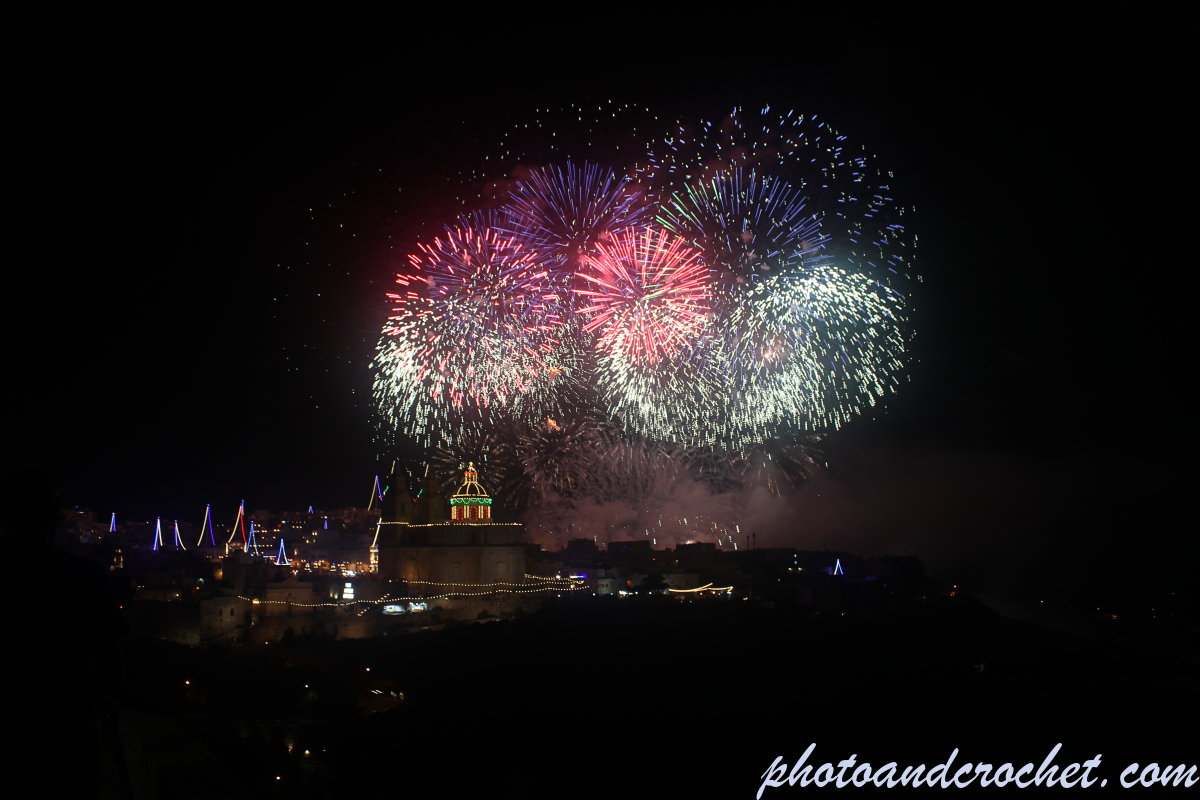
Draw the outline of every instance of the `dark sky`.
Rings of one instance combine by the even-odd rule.
[[[1032,33],[1014,23],[948,41],[913,20],[835,36],[804,32],[785,44],[765,44],[749,34],[736,47],[639,41],[636,58],[612,41],[593,49],[560,36],[545,43],[555,57],[538,57],[538,48],[431,45],[345,59],[296,51],[213,56],[202,49],[157,47],[151,59],[123,56],[60,74],[58,99],[35,128],[54,168],[30,198],[53,217],[25,270],[42,282],[36,297],[13,296],[28,322],[17,330],[17,349],[33,356],[34,370],[11,432],[22,446],[12,452],[51,464],[67,500],[125,520],[156,515],[198,521],[206,503],[231,514],[243,498],[251,509],[364,504],[379,463],[369,402],[371,347],[387,307],[381,297],[396,253],[387,237],[411,237],[452,210],[458,172],[476,169],[502,133],[542,109],[597,102],[636,103],[668,116],[719,117],[734,105],[786,107],[819,114],[893,170],[900,199],[917,208],[919,284],[910,302],[917,331],[913,379],[882,421],[856,424],[829,442],[831,464],[862,464],[877,449],[953,464],[964,455],[1015,466],[1014,482],[1036,482],[1068,463],[1072,486],[1122,487],[1132,503],[1178,493],[1197,436],[1187,384],[1195,277],[1177,254],[1181,214],[1169,200],[1182,141],[1164,67],[1152,89],[1139,59],[1061,32]]]

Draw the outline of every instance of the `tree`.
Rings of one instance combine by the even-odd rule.
[[[661,592],[666,589],[668,585],[662,575],[655,573],[646,576],[640,585],[634,587],[636,591],[642,593],[656,593]]]

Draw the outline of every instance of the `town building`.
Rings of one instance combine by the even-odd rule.
[[[415,498],[402,490],[384,500],[378,540],[378,574],[381,579],[403,580],[412,590],[430,594],[441,594],[461,590],[474,591],[504,584],[524,584],[525,562],[524,526],[518,523],[501,523],[492,519],[490,498],[474,465],[470,464],[464,472],[463,482],[450,501],[450,516],[447,520],[437,480],[427,473]]]

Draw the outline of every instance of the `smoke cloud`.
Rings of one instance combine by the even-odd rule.
[[[774,493],[760,484],[721,494],[678,471],[669,473],[643,497],[608,501],[553,497],[524,514],[530,538],[548,549],[562,549],[571,538],[590,538],[602,546],[611,541],[648,538],[658,550],[696,541],[720,543],[722,549],[745,548],[747,535],[755,534],[758,548],[791,547],[806,550],[837,550],[867,557],[879,555],[917,555],[935,576],[969,580],[994,592],[1010,594],[1030,585],[1032,573],[1046,573],[1048,561],[1062,557],[1063,549],[1081,544],[1077,534],[1079,516],[1109,503],[1111,490],[1095,482],[1096,466],[1068,459],[1034,462],[989,451],[936,449],[913,452],[882,446],[834,447],[832,470],[817,469],[803,486]]]

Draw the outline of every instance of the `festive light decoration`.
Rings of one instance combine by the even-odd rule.
[[[254,525],[254,521],[251,519],[249,539],[246,544],[245,549],[246,553],[258,556],[262,556],[255,538]]]
[[[203,539],[206,527],[209,532],[211,546],[215,547],[215,533],[212,527],[211,513],[211,509],[210,505],[206,505],[205,515],[202,524],[198,541],[196,546],[199,547],[203,545]]]
[[[704,586],[691,589],[674,589],[668,588],[667,591],[678,594],[683,594],[709,592],[717,593],[722,592],[731,592],[734,586],[720,587],[713,587],[712,582]]]
[[[450,500],[452,516],[452,521],[462,521],[479,522],[491,520],[491,508],[492,500],[478,482],[478,474],[474,467],[474,463],[470,462],[467,469],[464,473],[464,480],[458,491]]]
[[[378,605],[418,599],[423,602],[458,597],[483,596],[493,594],[528,594],[552,591],[557,593],[586,590],[586,586],[581,582],[552,579],[540,579],[533,576],[525,576],[544,583],[535,585],[506,583],[480,584],[462,584],[434,583],[419,581],[406,581],[406,583],[440,586],[455,586],[474,589],[488,589],[484,591],[462,592],[445,592],[435,595],[423,595],[419,598],[401,597],[389,594],[377,600],[354,600],[347,602],[306,604],[293,602],[289,600],[267,600],[238,595],[239,599],[254,604],[277,605],[289,605],[302,608],[330,607],[345,608],[360,604]],[[489,587],[530,587],[514,589]]]
[[[469,584],[412,580],[406,580],[405,583],[414,584],[440,586],[455,586],[475,588],[494,586],[506,586],[529,587],[528,583],[497,582],[482,584],[473,583]],[[561,589],[565,589],[571,586],[582,586],[581,582],[564,579],[533,576],[528,574],[524,576],[528,580],[537,581],[539,586],[553,586]]]
[[[371,510],[372,505],[377,498],[382,504],[383,498],[383,491],[380,486],[379,477],[375,476],[373,488],[367,508],[367,512]]]
[[[240,525],[243,538],[243,546],[247,541],[244,519],[244,499],[239,506],[237,517],[232,528],[230,536],[226,544],[232,543],[234,537],[237,533]]]

